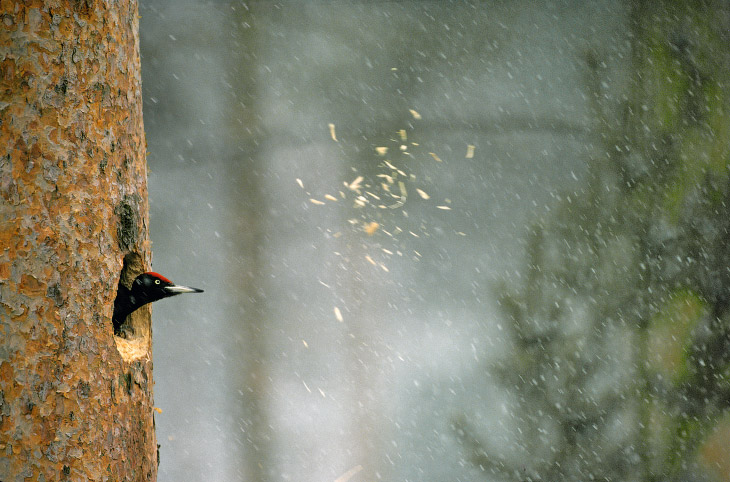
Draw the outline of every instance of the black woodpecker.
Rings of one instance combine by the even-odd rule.
[[[198,293],[204,290],[185,286],[176,285],[164,276],[154,272],[147,272],[140,275],[133,281],[131,289],[127,289],[123,284],[119,284],[116,298],[114,304],[113,320],[114,334],[121,334],[121,327],[127,316],[142,306],[155,301],[185,293]]]

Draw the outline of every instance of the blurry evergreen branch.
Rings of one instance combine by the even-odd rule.
[[[588,184],[579,192],[563,195],[555,216],[535,222],[528,237],[525,276],[521,287],[500,286],[496,291],[511,348],[509,356],[488,368],[512,398],[510,422],[516,430],[516,453],[506,454],[469,422],[468,413],[454,418],[454,430],[472,463],[504,480],[677,480],[692,476],[696,480],[729,480],[730,456],[726,441],[730,430],[730,88],[730,8],[727,4],[657,1],[631,4],[632,81],[622,102],[613,105],[603,88],[601,53],[590,49],[586,54],[587,89],[597,145],[590,158]]]

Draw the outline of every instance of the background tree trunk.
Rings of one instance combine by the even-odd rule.
[[[113,338],[111,320],[113,302],[121,270],[126,283],[150,264],[144,131],[142,121],[137,2],[126,0],[112,2],[50,1],[3,2],[0,26],[0,87],[0,351],[0,480],[156,480],[157,456],[152,400],[152,371],[149,309],[139,310],[132,318],[133,334],[127,339]]]

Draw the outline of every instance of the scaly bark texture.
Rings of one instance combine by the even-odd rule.
[[[0,244],[0,479],[4,482],[32,480],[154,481],[157,475],[157,450],[153,420],[149,309],[143,310],[133,321],[136,335],[127,340],[113,338],[111,316],[118,281],[126,258],[125,279],[150,265],[144,131],[142,115],[137,2],[129,0],[111,2],[50,0],[0,1],[0,6]]]

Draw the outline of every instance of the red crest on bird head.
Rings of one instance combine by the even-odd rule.
[[[173,284],[172,283],[169,279],[162,275],[158,273],[154,272],[147,272],[144,274],[147,274],[157,278],[167,283]]]

